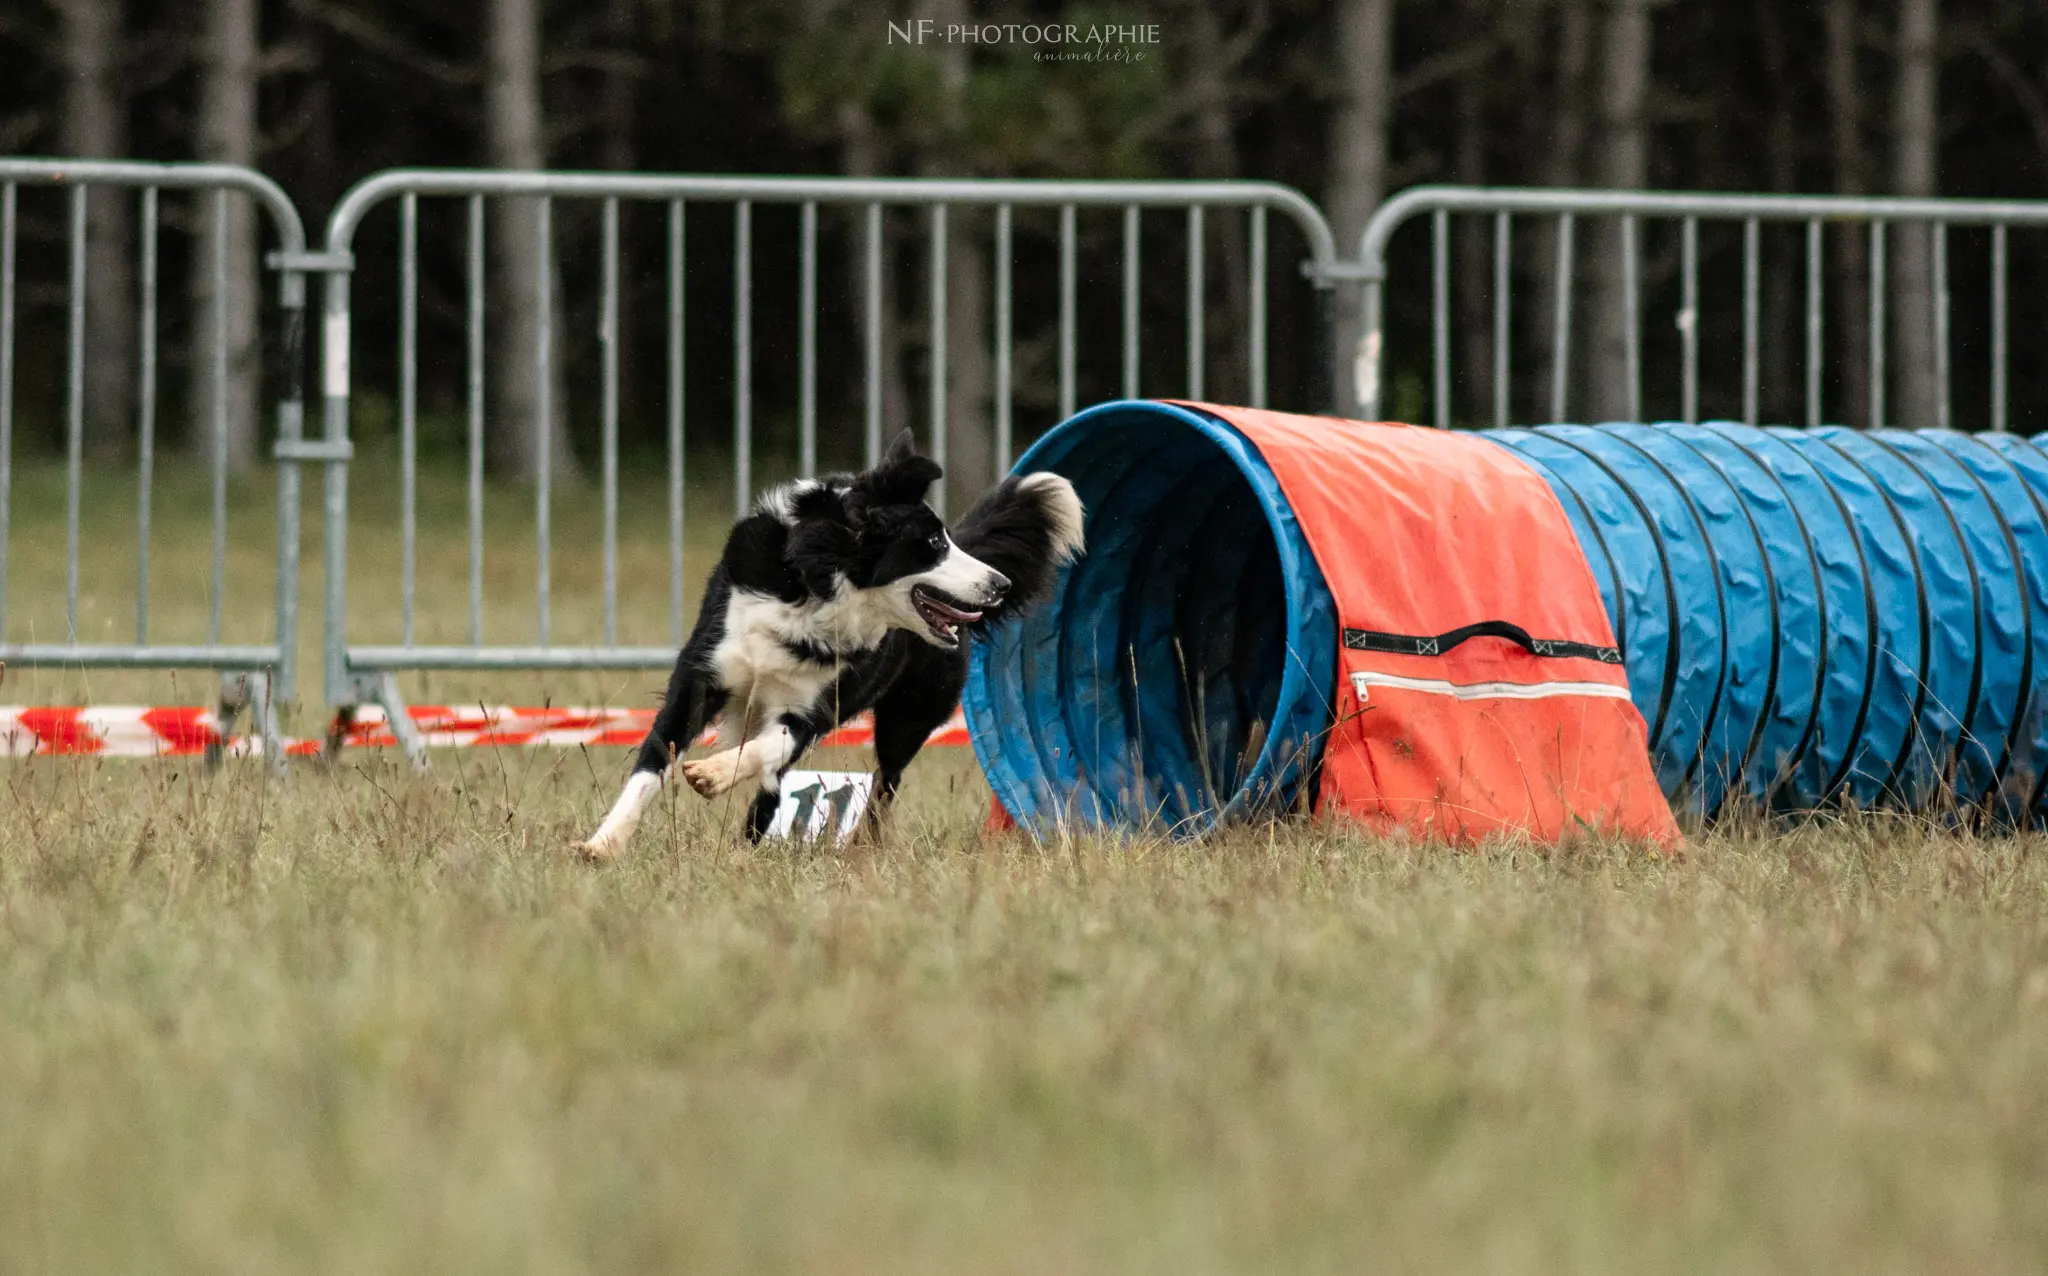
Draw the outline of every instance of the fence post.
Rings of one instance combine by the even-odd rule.
[[[351,704],[355,699],[345,659],[347,590],[347,456],[350,383],[350,280],[347,267],[327,266],[323,288],[322,357],[323,443],[327,451],[323,480],[323,535],[324,589],[322,625],[325,696],[327,705]]]
[[[301,492],[299,465],[288,459],[278,462],[278,542],[276,636],[279,648],[277,668],[268,691],[273,699],[291,703],[297,699],[298,629],[298,578],[300,566]],[[279,301],[283,326],[279,350],[280,398],[277,408],[277,441],[288,449],[303,442],[304,394],[305,286],[304,274],[296,266],[279,261]]]

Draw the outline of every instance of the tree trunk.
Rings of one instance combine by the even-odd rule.
[[[342,193],[344,178],[337,139],[336,96],[333,77],[317,75],[307,78],[301,108],[307,122],[303,133],[290,158],[296,179],[290,187],[311,227],[322,227],[329,211]],[[326,65],[328,59],[338,57],[330,31],[323,25],[295,12],[289,38],[306,45],[313,65]],[[318,287],[313,288],[313,304],[318,305]],[[317,237],[320,230],[308,230]]]
[[[993,481],[988,253],[991,238],[982,220],[957,207],[949,212],[946,264],[946,361],[942,370],[933,359],[927,375],[945,375],[946,420],[928,423],[932,431],[946,431],[948,509],[961,511]],[[969,46],[949,43],[942,54],[945,123],[942,145],[949,150],[964,140]],[[965,0],[937,0],[931,7],[932,17],[943,26],[967,22]],[[928,155],[920,169],[933,177],[962,168],[950,155]]]
[[[225,203],[224,238],[217,238],[212,195],[207,195],[199,211],[198,252],[192,263],[191,290],[196,325],[191,345],[190,416],[194,426],[190,442],[196,456],[212,458],[216,425],[215,332],[225,332],[225,383],[221,388],[226,464],[235,474],[250,471],[258,460],[261,358],[258,320],[261,313],[261,289],[257,258],[260,248],[255,208],[246,196],[230,195]],[[252,167],[257,160],[258,20],[256,0],[208,0],[204,36],[204,66],[196,148],[200,159]],[[216,252],[224,256],[224,291],[214,295]]]
[[[120,456],[128,450],[131,414],[136,396],[137,309],[133,265],[135,251],[132,191],[102,186],[91,191],[87,202],[85,317],[84,419],[86,445],[97,457]],[[125,48],[121,0],[58,0],[64,78],[61,143],[68,155],[96,159],[122,159],[128,148],[128,101],[120,62]]]
[[[1898,68],[1893,103],[1893,181],[1897,195],[1931,197],[1936,193],[1938,130],[1937,0],[1903,0],[1900,11]],[[1941,423],[1933,315],[1931,227],[1899,225],[1891,233],[1896,265],[1895,319],[1901,400],[1891,422],[1906,427],[1927,428]]]
[[[1830,107],[1830,124],[1836,192],[1845,195],[1861,194],[1866,188],[1867,164],[1862,128],[1864,111],[1858,69],[1859,0],[1829,0],[1823,12],[1825,32],[1825,76]],[[1835,233],[1831,292],[1836,301],[1833,327],[1842,335],[1839,343],[1843,403],[1833,412],[1823,403],[1823,418],[1864,424],[1869,421],[1868,332],[1868,264],[1866,227],[1846,224]]]
[[[1648,179],[1647,123],[1644,111],[1650,77],[1652,35],[1648,0],[1613,0],[1605,26],[1600,107],[1599,179],[1604,187],[1627,190],[1643,189]],[[1590,327],[1591,340],[1588,409],[1594,420],[1621,420],[1632,416],[1626,354],[1630,340],[1627,282],[1622,265],[1622,224],[1619,218],[1604,218],[1595,268],[1596,289]]]
[[[603,75],[600,105],[603,167],[614,172],[632,172],[638,167],[636,142],[638,77],[635,67],[638,0],[609,0],[606,13],[606,45],[611,59]],[[613,335],[622,417],[639,401],[633,389],[638,384],[638,325],[633,321],[648,277],[632,268],[629,205],[621,205],[620,320]]]
[[[1592,12],[1588,0],[1565,0],[1560,11],[1556,76],[1550,99],[1557,104],[1547,161],[1543,166],[1545,184],[1555,187],[1573,187],[1584,181],[1587,122],[1584,108],[1593,42]],[[1554,218],[1531,218],[1541,230],[1535,246],[1535,274],[1544,286],[1528,290],[1525,305],[1529,319],[1518,330],[1542,334],[1542,356],[1531,364],[1537,405],[1532,419],[1548,420],[1556,333],[1554,300],[1558,267]]]
[[[1393,0],[1339,0],[1336,21],[1337,90],[1325,200],[1341,257],[1355,256],[1364,226],[1384,194],[1389,151],[1388,130],[1394,8]],[[1355,288],[1339,289],[1335,336],[1340,365],[1354,372],[1337,378],[1337,411],[1342,415],[1358,414],[1357,372],[1368,352],[1362,349]],[[1382,413],[1389,407],[1383,395]]]
[[[601,106],[604,158],[605,168],[615,171],[631,171],[636,165],[635,128],[637,112],[637,75],[633,73],[631,63],[635,50],[636,0],[609,0],[606,17],[607,41],[613,62],[608,65],[603,78]]]
[[[1759,410],[1760,422],[1785,424],[1805,422],[1799,355],[1804,343],[1795,323],[1795,284],[1803,278],[1803,259],[1772,253],[1768,227],[1761,259]],[[1756,0],[1765,77],[1779,93],[1769,117],[1765,141],[1768,190],[1789,193],[1797,189],[1798,108],[1793,89],[1794,79],[1783,19],[1776,0]]]
[[[1459,386],[1467,387],[1464,397],[1471,418],[1491,423],[1491,362],[1492,356],[1490,263],[1493,238],[1491,219],[1468,218],[1454,237],[1456,363],[1453,368],[1453,403],[1457,403]],[[1456,109],[1457,129],[1453,165],[1453,178],[1459,185],[1478,186],[1486,181],[1487,103],[1488,74],[1484,68],[1465,73],[1458,84]]]
[[[948,509],[957,514],[965,509],[996,480],[992,411],[992,358],[989,278],[992,229],[986,219],[956,208],[949,215],[948,238],[947,307]]]
[[[910,424],[909,392],[904,370],[903,341],[890,263],[894,261],[893,238],[885,221],[880,251],[884,267],[880,279],[879,313],[881,441],[884,445],[899,430]],[[839,105],[836,122],[842,145],[842,166],[847,177],[876,177],[884,174],[886,155],[872,119],[864,107],[848,99]],[[868,282],[866,266],[865,220],[854,233],[860,250],[847,254],[849,293],[865,316]],[[869,335],[862,331],[863,350]]]
[[[573,470],[562,387],[560,348],[565,337],[557,279],[552,270],[544,277],[539,260],[542,238],[539,200],[495,199],[491,243],[496,296],[492,308],[492,376],[494,395],[488,442],[493,467],[510,477],[533,478],[539,470],[542,437],[548,439],[553,473],[565,476]],[[489,0],[486,47],[486,111],[488,159],[494,168],[536,171],[546,166],[539,54],[540,0]],[[538,365],[539,322],[543,311],[539,298],[544,278],[550,298],[550,359],[544,380]],[[548,389],[548,420],[539,419],[543,386]]]
[[[1203,396],[1215,402],[1249,402],[1249,375],[1246,339],[1249,309],[1247,224],[1242,214],[1222,213],[1205,220],[1205,280],[1214,280],[1209,291],[1221,293],[1219,305],[1206,313]],[[1196,177],[1221,179],[1241,176],[1242,163],[1235,135],[1229,81],[1219,75],[1197,77],[1191,89],[1197,96],[1194,112]],[[1186,14],[1190,24],[1189,47],[1200,65],[1215,66],[1222,63],[1223,34],[1213,5],[1198,2]]]

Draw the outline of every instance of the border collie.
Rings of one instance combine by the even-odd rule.
[[[1069,481],[1048,472],[1008,478],[984,496],[950,532],[924,498],[942,467],[917,452],[906,429],[873,470],[783,484],[760,496],[752,513],[737,523],[709,580],[693,632],[674,666],[662,706],[615,805],[580,851],[607,859],[622,851],[672,765],[706,798],[737,790],[754,792],[746,828],[749,840],[759,840],[777,809],[781,776],[818,737],[862,710],[872,709],[878,775],[868,818],[876,820],[892,799],[909,762],[958,703],[968,668],[966,641],[1048,596],[1060,567],[1083,551],[1083,507]],[[715,716],[720,722],[717,753],[683,762],[682,753]]]

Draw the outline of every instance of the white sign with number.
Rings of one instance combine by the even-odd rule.
[[[873,776],[867,773],[791,770],[782,776],[779,805],[767,831],[770,838],[810,841],[826,839],[836,844],[850,835],[865,814],[872,792]]]

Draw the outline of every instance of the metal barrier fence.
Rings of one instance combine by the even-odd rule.
[[[1205,379],[1206,216],[1241,212],[1248,220],[1247,387],[1255,404],[1267,397],[1268,219],[1275,212],[1291,221],[1307,247],[1302,286],[1325,298],[1336,245],[1315,205],[1290,187],[1250,182],[1095,182],[712,177],[406,170],[373,175],[345,195],[329,220],[323,332],[326,471],[326,690],[330,704],[380,703],[402,724],[395,672],[428,669],[666,669],[683,637],[685,224],[688,206],[727,205],[733,216],[732,481],[736,511],[745,512],[755,485],[754,215],[758,205],[792,206],[799,214],[798,470],[807,477],[817,468],[819,211],[836,205],[861,216],[864,439],[870,461],[882,448],[883,422],[881,307],[885,260],[884,211],[907,208],[924,212],[930,353],[923,434],[935,459],[947,461],[949,408],[949,218],[966,209],[992,211],[993,447],[996,472],[1008,468],[1012,446],[1014,259],[1018,209],[1044,209],[1058,214],[1058,411],[1063,418],[1077,407],[1077,218],[1083,209],[1121,212],[1121,392],[1135,398],[1141,391],[1142,214],[1167,209],[1185,216],[1185,394],[1201,397]],[[416,644],[419,202],[431,196],[465,201],[464,278],[469,633],[466,644]],[[483,620],[486,275],[486,201],[525,199],[535,215],[531,431],[534,455],[535,642],[488,645]],[[602,642],[561,646],[550,641],[550,508],[556,413],[552,361],[556,356],[554,206],[564,200],[596,201],[601,215],[599,334],[601,357]],[[666,206],[667,520],[672,632],[664,645],[621,645],[617,624],[620,386],[620,203]],[[378,645],[350,642],[347,556],[352,310],[350,277],[358,232],[373,209],[396,203],[399,219],[398,439],[401,643]]]
[[[1680,300],[1678,309],[1680,416],[1689,423],[1698,420],[1700,387],[1700,223],[1738,222],[1742,229],[1741,306],[1741,418],[1759,424],[1761,228],[1772,223],[1804,224],[1804,423],[1821,425],[1824,352],[1824,227],[1845,223],[1867,225],[1868,301],[1868,422],[1873,429],[1887,425],[1887,243],[1893,224],[1925,228],[1928,258],[1934,419],[1903,424],[1950,427],[1952,377],[1948,230],[1956,226],[1988,227],[1988,429],[2008,428],[2008,228],[2048,226],[2048,203],[2012,201],[1700,194],[1431,186],[1408,189],[1379,206],[1362,233],[1359,262],[1341,273],[1361,280],[1361,340],[1352,369],[1363,416],[1376,417],[1385,412],[1386,300],[1389,243],[1401,227],[1427,214],[1431,222],[1431,395],[1435,425],[1452,424],[1451,221],[1453,214],[1492,214],[1491,423],[1511,424],[1512,227],[1518,214],[1555,219],[1555,241],[1549,252],[1552,280],[1548,421],[1569,421],[1577,223],[1583,217],[1619,219],[1614,262],[1622,296],[1627,419],[1643,420],[1640,222],[1653,219],[1678,223]]]
[[[300,216],[276,183],[254,170],[223,165],[0,158],[0,662],[31,666],[220,670],[224,720],[249,707],[274,765],[282,765],[274,703],[296,696],[299,475],[301,453],[305,237]],[[280,383],[276,392],[277,474],[276,569],[272,639],[232,644],[223,638],[223,602],[228,586],[228,468],[225,397],[229,374],[226,306],[214,304],[203,345],[208,391],[206,467],[210,484],[212,553],[205,640],[162,643],[151,638],[150,559],[158,418],[161,231],[165,191],[196,193],[213,232],[209,270],[213,297],[224,296],[230,249],[226,229],[230,198],[246,197],[263,210],[278,250],[268,261],[278,273]],[[81,547],[88,360],[105,356],[86,348],[90,193],[104,187],[136,192],[139,216],[135,390],[136,556],[133,642],[86,641],[80,630]],[[45,188],[64,190],[67,263],[63,412],[66,518],[64,640],[13,641],[7,635],[7,587],[14,474],[18,334],[23,193]]]
[[[1243,232],[1243,395],[1257,406],[1268,397],[1270,278],[1270,223],[1277,212],[1304,246],[1299,300],[1311,299],[1323,342],[1337,285],[1359,284],[1362,338],[1357,351],[1317,350],[1318,366],[1353,376],[1364,416],[1386,414],[1388,247],[1399,228],[1426,215],[1431,225],[1430,382],[1435,424],[1452,424],[1452,217],[1491,217],[1491,421],[1510,425],[1515,219],[1551,217],[1548,417],[1569,416],[1579,220],[1614,218],[1616,258],[1598,263],[1624,303],[1614,323],[1628,417],[1644,416],[1643,222],[1675,222],[1679,415],[1695,420],[1701,395],[1701,223],[1739,227],[1741,415],[1760,418],[1765,226],[1803,228],[1805,421],[1823,421],[1826,227],[1867,226],[1869,424],[1885,424],[1888,364],[1887,252],[1894,223],[1925,235],[1935,425],[1951,425],[1950,227],[1988,229],[1987,426],[2008,428],[2010,228],[2048,225],[2048,203],[1425,187],[1394,196],[1368,222],[1356,261],[1341,261],[1326,219],[1295,189],[1251,182],[1087,182],[714,177],[402,170],[378,174],[354,186],[331,216],[324,251],[309,253],[298,213],[274,182],[252,170],[216,165],[0,159],[0,660],[25,665],[218,669],[225,708],[252,707],[267,743],[276,741],[275,703],[297,696],[300,464],[324,464],[323,694],[331,706],[382,703],[404,729],[395,674],[415,670],[660,669],[672,661],[685,621],[685,282],[688,211],[730,214],[730,351],[731,479],[735,509],[745,511],[757,479],[755,386],[765,364],[756,340],[758,209],[794,215],[796,472],[819,468],[821,386],[832,382],[819,321],[819,265],[835,241],[844,248],[857,304],[826,311],[844,330],[864,456],[878,455],[885,430],[882,323],[885,281],[918,278],[930,351],[916,416],[931,452],[946,460],[956,349],[949,351],[949,277],[969,236],[988,277],[991,466],[1008,468],[1020,394],[1019,281],[1042,288],[1040,376],[1061,419],[1080,405],[1084,350],[1124,396],[1162,392],[1160,357],[1144,360],[1144,296],[1174,295],[1184,350],[1174,391],[1200,398],[1211,381],[1211,236]],[[214,407],[202,415],[213,534],[205,641],[160,642],[151,635],[149,564],[157,423],[161,195],[189,191],[212,222],[214,296],[226,267],[223,208],[244,196],[263,209],[278,278],[275,405],[277,507],[274,630],[270,641],[225,642],[221,600],[228,586],[228,475],[221,398],[230,373],[221,306],[192,346]],[[94,186],[134,192],[140,217],[135,423],[137,556],[134,642],[85,641],[80,633],[81,513],[86,491],[87,243]],[[64,377],[65,629],[63,641],[13,641],[7,630],[8,555],[17,450],[22,192],[54,187],[65,191]],[[494,200],[531,210],[533,404],[522,428],[534,443],[532,641],[486,642],[483,546],[509,529],[484,521],[489,293],[486,225]],[[595,212],[602,579],[596,641],[551,642],[551,435],[561,411],[550,363],[571,335],[555,316],[556,204]],[[368,643],[349,627],[351,399],[359,390],[351,348],[359,231],[385,205],[394,206],[399,347],[395,363],[399,642]],[[666,217],[659,261],[665,323],[663,433],[669,631],[657,645],[622,643],[618,601],[624,204]],[[467,642],[418,641],[413,618],[421,581],[416,503],[420,442],[422,203],[448,200],[460,289],[460,353],[423,362],[460,371],[468,579],[427,577],[427,588],[467,595]],[[1096,242],[1120,293],[1120,327],[1083,336],[1081,217],[1106,211],[1120,216],[1120,234]],[[302,398],[305,276],[324,276],[321,438],[304,437]],[[1151,278],[1142,249],[1147,214],[1180,218],[1164,239],[1184,245],[1172,283]],[[922,225],[910,255],[896,254],[890,233],[908,213]],[[838,241],[821,228],[821,213],[846,219]]]

